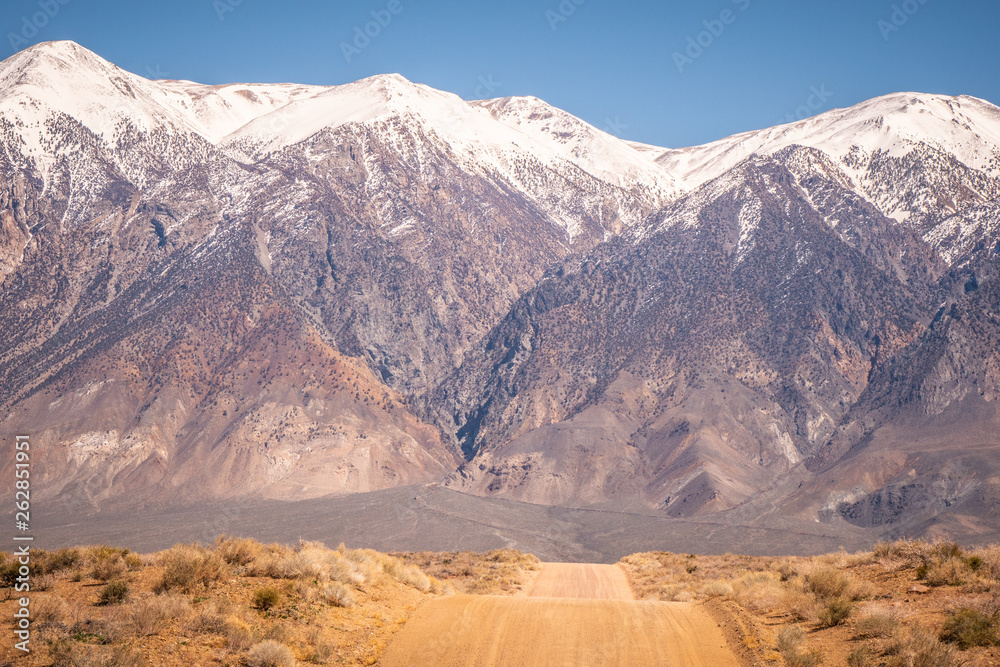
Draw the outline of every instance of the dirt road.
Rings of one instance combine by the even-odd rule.
[[[721,667],[739,664],[727,648],[718,624],[694,603],[635,601],[623,572],[615,565],[545,564],[526,597],[458,595],[435,599],[420,608],[388,647],[380,663],[385,667],[449,667],[496,666],[500,667],[591,666]]]

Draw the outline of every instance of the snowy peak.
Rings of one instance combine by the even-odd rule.
[[[603,179],[621,185],[637,180],[658,183],[666,190],[676,195],[676,186],[670,173],[655,163],[654,158],[667,149],[643,146],[642,150],[630,144],[532,96],[490,99],[472,103],[489,111],[493,118],[538,142],[549,146],[564,158],[574,162],[590,173]]]
[[[700,146],[667,151],[656,161],[677,176],[686,189],[691,189],[723,173],[754,153],[773,154],[791,145],[800,145],[821,150],[837,159],[845,159],[853,152],[861,151],[869,156],[880,151],[896,158],[909,153],[916,147],[924,145],[951,155],[973,169],[986,169],[1000,175],[1000,109],[985,101],[967,96],[955,97],[913,93],[899,93],[872,99],[846,109],[836,109],[799,122],[743,133]]]
[[[125,121],[138,130],[147,132],[162,128],[194,134],[214,143],[254,119],[298,99],[316,94],[322,87],[291,84],[274,84],[209,86],[186,81],[152,81],[127,72],[71,41],[39,43],[0,64],[0,110],[8,119],[17,118],[30,127],[33,123],[42,122],[53,112],[69,116],[109,142],[113,141],[118,124]]]

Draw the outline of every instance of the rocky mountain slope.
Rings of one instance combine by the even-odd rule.
[[[904,93],[704,146],[670,150],[623,142],[533,97],[468,102],[390,74],[332,87],[275,84],[214,86],[138,78],[69,41],[37,45],[0,63],[0,327],[0,400],[6,412],[0,430],[33,434],[39,497],[80,509],[248,496],[295,499],[443,480],[454,489],[546,504],[639,506],[677,518],[769,510],[811,521],[902,531],[945,526],[975,534],[996,494],[997,260],[1000,238],[1000,110],[981,99]],[[942,453],[957,442],[971,447],[957,463]]]

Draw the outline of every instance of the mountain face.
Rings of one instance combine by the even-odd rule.
[[[35,462],[41,497],[79,510],[254,495],[289,500],[436,481],[463,491],[549,504],[622,503],[678,517],[725,516],[751,508],[765,490],[773,507],[804,520],[898,532],[949,526],[975,534],[997,494],[996,426],[1000,159],[1000,109],[975,98],[899,93],[796,123],[674,151],[623,142],[533,97],[468,102],[390,74],[332,87],[277,84],[208,86],[182,81],[150,81],[124,71],[70,41],[37,45],[0,63],[0,323],[0,397],[3,433],[26,432],[41,444]]]

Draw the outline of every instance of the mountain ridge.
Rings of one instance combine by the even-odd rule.
[[[171,498],[309,498],[441,481],[456,490],[551,504],[633,503],[669,517],[731,517],[781,511],[830,526],[925,530],[936,522],[964,531],[957,497],[939,490],[939,435],[913,439],[908,464],[865,478],[862,462],[897,455],[911,411],[961,410],[970,399],[993,405],[994,359],[991,336],[1000,234],[1000,109],[974,98],[898,93],[794,123],[684,149],[663,149],[621,140],[533,97],[470,101],[389,74],[338,86],[150,81],[123,71],[71,42],[41,44],[0,63],[0,275],[3,281],[0,392],[4,432],[30,430],[53,445],[39,460],[43,499],[96,509]],[[868,520],[910,472],[921,492],[889,525]],[[962,470],[976,514],[993,492],[989,474]],[[987,408],[970,407],[969,436],[993,420]],[[803,488],[771,496],[793,474],[802,476]],[[79,70],[87,73],[72,95],[60,94]]]

